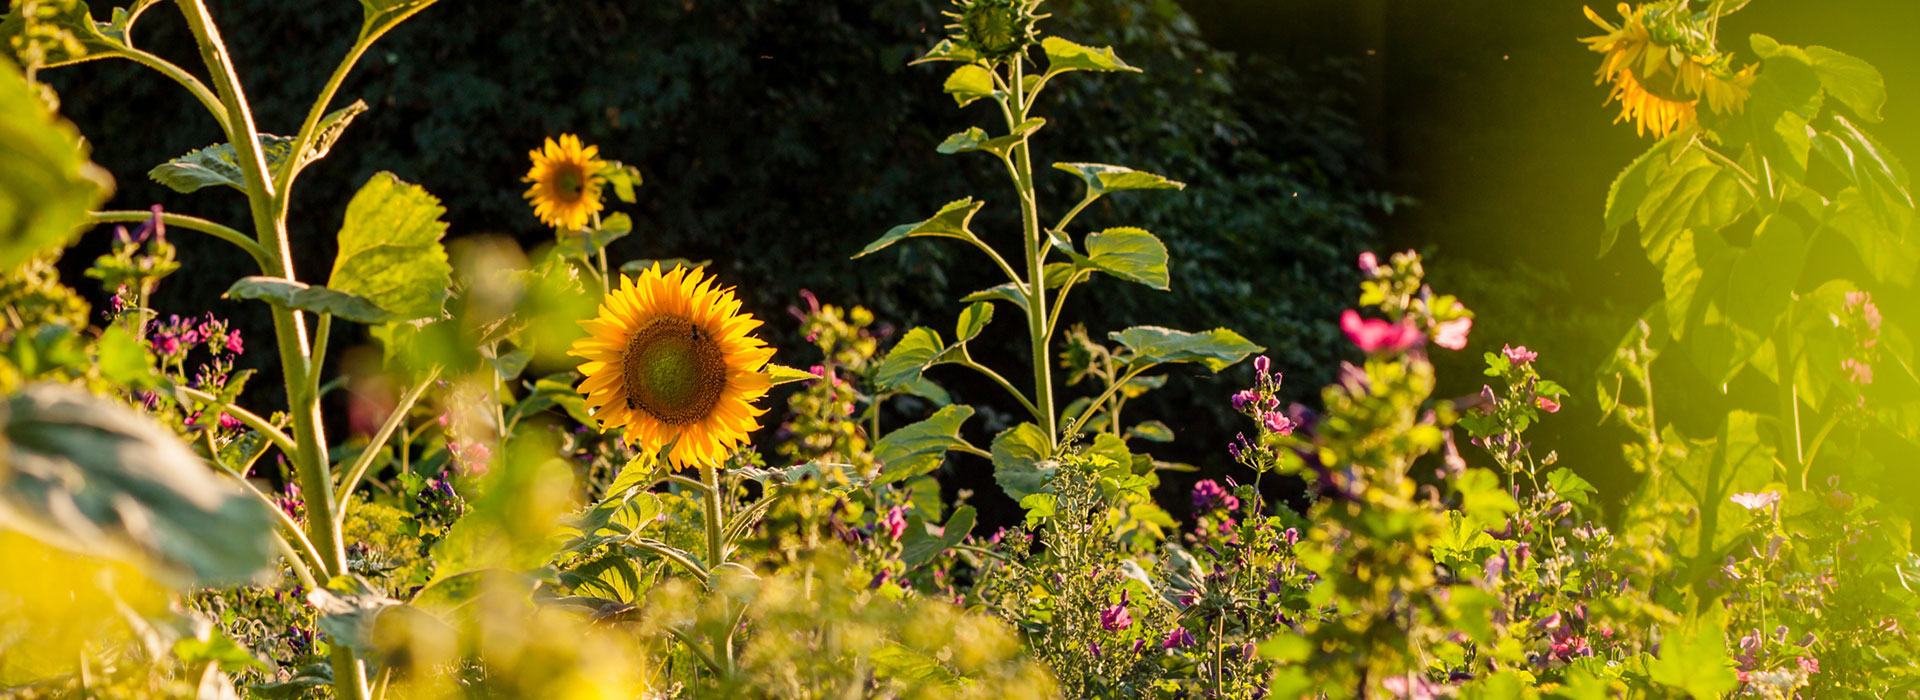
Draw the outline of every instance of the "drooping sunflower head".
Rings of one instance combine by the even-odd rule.
[[[1733,70],[1730,55],[1719,52],[1713,41],[1714,16],[1704,13],[1691,13],[1682,0],[1666,0],[1632,7],[1623,2],[1616,7],[1623,20],[1618,27],[1606,21],[1590,8],[1584,8],[1587,18],[1607,33],[1580,39],[1593,51],[1604,54],[1595,84],[1612,84],[1607,103],[1619,101],[1622,109],[1615,121],[1631,121],[1641,135],[1650,130],[1657,136],[1698,123],[1698,102],[1704,97],[1715,115],[1741,111],[1754,81],[1756,64],[1739,71]]]
[[[1051,15],[1037,13],[1040,0],[955,0],[956,11],[942,13],[955,21],[946,27],[953,31],[952,39],[956,44],[974,51],[988,60],[998,60],[1022,51],[1038,42],[1037,22]]]
[[[581,322],[589,334],[574,343],[569,353],[584,359],[578,370],[586,377],[578,387],[603,432],[624,427],[624,440],[649,453],[670,447],[666,460],[675,468],[700,464],[718,465],[759,426],[757,417],[766,412],[752,403],[766,394],[771,382],[761,371],[774,352],[750,332],[762,323],[739,310],[741,305],[731,288],[721,288],[701,271],[678,268],[663,273],[657,265],[634,278],[621,277],[621,285],[607,296],[596,318]]]
[[[607,164],[599,159],[597,146],[584,146],[576,136],[567,133],[557,140],[547,139],[542,149],[531,151],[532,167],[523,180],[532,184],[524,195],[533,206],[535,215],[545,224],[569,231],[575,231],[585,228],[593,214],[602,209],[601,192],[605,181],[601,171]]]

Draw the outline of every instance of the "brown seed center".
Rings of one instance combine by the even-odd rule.
[[[643,321],[630,337],[623,358],[623,389],[628,408],[646,413],[661,422],[673,425],[686,425],[706,418],[718,402],[726,385],[727,369],[722,351],[710,333],[681,316],[659,315]]]

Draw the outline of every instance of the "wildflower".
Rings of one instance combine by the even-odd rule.
[[[230,431],[239,429],[244,426],[238,419],[231,415],[223,413],[219,416],[218,424],[221,429]]]
[[[1126,629],[1131,626],[1133,621],[1127,606],[1121,604],[1107,607],[1102,609],[1099,614],[1101,627],[1107,631],[1117,631]]]
[[[1796,657],[1796,661],[1803,672],[1812,675],[1820,672],[1820,666],[1817,658],[1807,657]]]
[[[1510,363],[1517,366],[1530,363],[1536,360],[1538,356],[1536,352],[1530,351],[1523,345],[1516,348],[1503,345],[1502,353]]]
[[[242,338],[239,330],[235,329],[229,332],[225,340],[225,347],[227,351],[236,355],[244,353]]]
[[[1770,507],[1778,503],[1782,497],[1778,492],[1769,491],[1754,493],[1737,493],[1731,496],[1731,501],[1747,510],[1757,510]]]
[[[1236,411],[1244,412],[1247,406],[1256,404],[1260,399],[1259,393],[1252,389],[1244,389],[1232,395],[1231,402]]]
[[[1556,413],[1561,408],[1561,404],[1555,398],[1546,396],[1538,396],[1535,401],[1538,408],[1549,413]]]
[[[895,506],[882,518],[880,524],[881,528],[889,534],[890,538],[898,540],[906,533],[907,523],[904,516],[905,508],[901,506]]]
[[[1300,533],[1296,528],[1290,527],[1285,529],[1282,534],[1282,539],[1290,546],[1296,545],[1300,539]]]
[[[1097,642],[1090,641],[1088,644],[1089,655],[1095,658],[1099,658],[1101,655],[1101,650]]]
[[[720,288],[701,271],[678,268],[663,273],[657,264],[633,280],[622,275],[620,287],[609,294],[597,318],[581,322],[589,335],[575,342],[569,353],[584,359],[579,369],[585,378],[578,387],[603,431],[625,427],[624,440],[650,452],[668,449],[667,460],[675,467],[718,463],[760,425],[755,418],[765,412],[751,403],[766,394],[771,382],[760,371],[774,352],[749,332],[761,323],[741,311],[733,290]]]
[[[1378,259],[1375,253],[1369,251],[1361,253],[1358,258],[1358,267],[1362,274],[1370,278],[1379,276],[1379,270]]]
[[[1410,672],[1402,675],[1389,676],[1381,681],[1381,686],[1396,698],[1403,698],[1409,700],[1434,700],[1437,696],[1438,687],[1422,675]]]
[[[1424,341],[1426,335],[1409,323],[1396,323],[1375,319],[1362,319],[1354,310],[1345,310],[1340,319],[1341,329],[1353,343],[1369,354],[1399,352],[1406,350]]]
[[[1282,435],[1292,435],[1295,425],[1289,418],[1280,412],[1276,411],[1270,411],[1263,414],[1264,427],[1270,432]]]
[[[1161,649],[1179,649],[1197,644],[1195,639],[1184,627],[1176,626],[1173,629],[1161,643]]]
[[[1873,380],[1873,373],[1870,364],[1851,358],[1847,358],[1841,363],[1842,369],[1850,372],[1849,381],[1861,385],[1871,384]]]
[[[1240,504],[1237,498],[1229,493],[1220,484],[1213,480],[1203,480],[1195,484],[1192,494],[1192,503],[1196,511],[1210,511],[1217,507],[1223,507],[1228,510],[1236,510]]]
[[[544,148],[528,152],[533,164],[523,181],[533,184],[524,194],[542,223],[570,231],[576,231],[585,228],[593,214],[601,210],[601,189],[605,181],[600,172],[607,164],[597,159],[598,146],[583,146],[577,136],[565,134],[556,142],[547,138]]]
[[[1453,320],[1440,323],[1435,330],[1434,339],[1435,344],[1447,349],[1456,350],[1463,349],[1467,343],[1472,324],[1472,318],[1459,318]]]
[[[1253,366],[1256,372],[1263,377],[1269,374],[1271,360],[1266,356],[1262,355],[1255,358],[1253,362]]]
[[[1241,458],[1242,454],[1240,446],[1237,442],[1230,442],[1227,447],[1230,456],[1237,460]]]

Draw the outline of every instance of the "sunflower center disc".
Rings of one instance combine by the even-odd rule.
[[[726,385],[726,367],[721,349],[708,332],[698,328],[687,318],[662,315],[645,322],[631,335],[624,357],[624,390],[629,408],[643,411],[661,422],[674,425],[685,425],[706,418],[719,400]]]
[[[571,164],[564,167],[555,179],[556,189],[563,198],[569,201],[577,199],[581,196],[584,186],[585,178],[581,168]]]

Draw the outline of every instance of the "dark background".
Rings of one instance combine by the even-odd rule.
[[[1607,90],[1592,84],[1597,58],[1575,39],[1596,33],[1575,2],[1324,0],[1054,0],[1043,29],[1087,44],[1110,44],[1146,74],[1067,75],[1046,98],[1035,163],[1096,160],[1151,170],[1191,184],[1181,193],[1123,193],[1081,216],[1080,230],[1139,224],[1166,239],[1175,261],[1171,294],[1102,280],[1075,297],[1066,317],[1099,333],[1145,322],[1194,330],[1225,325],[1268,347],[1293,396],[1309,402],[1350,352],[1333,321],[1356,295],[1355,253],[1416,247],[1430,254],[1430,280],[1480,313],[1467,351],[1439,354],[1445,394],[1477,392],[1481,353],[1511,342],[1541,350],[1543,372],[1577,392],[1564,412],[1531,434],[1589,479],[1616,494],[1631,482],[1610,429],[1594,429],[1593,371],[1636,313],[1659,294],[1659,280],[1631,245],[1595,260],[1607,182],[1648,143],[1601,106]],[[709,258],[723,281],[739,286],[788,365],[813,363],[785,310],[804,287],[829,303],[866,305],[893,326],[950,328],[958,296],[996,283],[994,269],[959,247],[913,241],[859,262],[846,258],[891,225],[922,219],[946,201],[970,194],[989,202],[976,227],[997,245],[1014,246],[1012,193],[988,157],[933,153],[945,134],[998,120],[983,104],[958,111],[939,88],[945,68],[904,65],[941,37],[945,4],[918,0],[766,0],[552,3],[529,1],[437,4],[374,46],[335,104],[363,98],[373,106],[300,181],[290,222],[304,280],[324,279],[345,201],[374,172],[389,169],[444,199],[453,235],[508,234],[531,248],[551,239],[520,198],[528,151],[546,137],[570,131],[646,174],[638,205],[612,205],[635,216],[636,234],[613,245],[614,258]],[[244,225],[244,201],[231,190],[177,196],[143,177],[151,166],[221,139],[214,126],[178,87],[126,62],[102,62],[45,73],[119,185],[111,208],[166,208]],[[230,0],[212,3],[264,131],[291,132],[359,24],[357,4]],[[1887,75],[1890,120],[1905,125],[1920,52],[1908,38],[1920,24],[1920,2],[1758,0],[1723,24],[1721,46],[1747,58],[1746,34],[1759,30],[1789,43],[1829,45],[1869,60]],[[1156,456],[1201,465],[1201,476],[1235,476],[1222,449],[1243,424],[1225,408],[1226,396],[1249,381],[1244,366],[1217,377],[1187,369],[1128,419],[1162,418],[1182,432]],[[156,303],[163,313],[228,315],[248,334],[252,361],[265,363],[272,330],[262,310],[217,297],[251,262],[218,244],[195,241],[182,248],[187,270],[168,281]],[[1013,416],[996,390],[955,369],[934,371],[959,399],[988,408],[968,432],[982,446]],[[135,43],[201,72],[178,17],[162,6],[139,23]],[[955,455],[947,487],[974,489],[990,521],[1008,519],[985,460]],[[1024,331],[1005,319],[987,330],[983,361],[1024,377]],[[1079,193],[1070,175],[1042,179],[1053,217]],[[95,231],[64,262],[70,284],[106,241]],[[260,378],[249,391],[252,404],[278,404],[277,378]],[[1915,151],[1915,131],[1876,130],[1894,153]],[[1175,475],[1163,489],[1169,497],[1197,477]],[[904,405],[888,425],[915,420]]]

